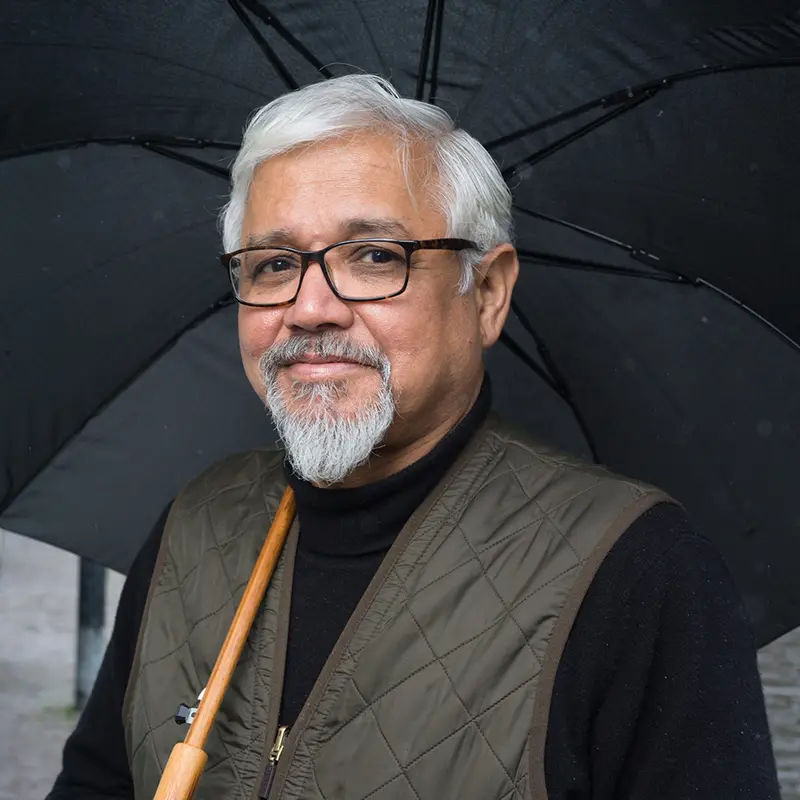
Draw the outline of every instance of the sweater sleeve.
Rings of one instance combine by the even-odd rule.
[[[122,715],[122,708],[149,587],[158,552],[167,514],[165,510],[137,556],[128,574],[121,593],[112,633],[91,694],[73,732],[66,741],[63,753],[62,768],[46,800],[99,800],[103,798],[134,798],[133,785],[128,763]]]
[[[558,668],[546,742],[545,772],[550,800],[682,800],[718,798],[729,800],[779,800],[780,796],[753,636],[742,601],[720,556],[708,541],[694,533],[681,509],[664,504],[651,510],[632,526],[609,553],[585,597]]]

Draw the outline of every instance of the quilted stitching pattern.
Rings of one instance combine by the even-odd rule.
[[[174,724],[173,715],[178,701],[191,702],[206,683],[282,492],[279,458],[256,453],[230,460],[195,480],[176,501],[168,541],[170,552],[148,611],[148,634],[143,643],[135,700],[128,726],[131,743],[131,761],[138,795],[152,796],[173,744],[183,739],[186,730]],[[226,696],[207,745],[209,760],[195,797],[249,798],[258,779],[265,746],[266,720],[282,567],[280,563],[265,603],[254,626],[234,676],[235,689]]]
[[[624,506],[643,495],[643,486],[618,479],[602,468],[585,469],[572,459],[514,444],[501,434],[489,442],[458,491],[446,490],[389,576],[404,588],[399,604],[366,644],[362,641],[360,663],[343,665],[330,682],[328,696],[309,725],[281,798],[326,800],[411,797],[421,800],[469,797],[492,799],[528,798],[528,734],[539,673],[559,607],[597,540]],[[365,775],[354,774],[361,763],[370,765]]]
[[[648,489],[527,441],[496,423],[461,471],[452,478],[394,562],[378,592],[364,612],[298,743],[281,796],[285,800],[438,800],[473,797],[483,800],[529,800],[528,739],[539,674],[560,607],[597,541],[620,511]],[[154,790],[160,764],[182,730],[170,725],[172,709],[162,702],[168,691],[196,692],[208,675],[283,488],[276,461],[256,452],[214,468],[185,491],[172,537],[173,551],[154,596],[152,622],[129,725],[138,784]],[[196,797],[250,798],[258,776],[270,690],[280,567],[212,734],[210,760]]]

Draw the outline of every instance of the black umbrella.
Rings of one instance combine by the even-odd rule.
[[[796,493],[800,440],[800,289],[797,185],[800,181],[800,5],[782,0],[543,0],[536,2],[293,3],[234,0],[57,3],[9,0],[2,8],[0,163],[0,239],[5,251],[0,312],[0,524],[124,570],[157,514],[186,480],[225,453],[273,442],[274,436],[238,365],[233,306],[219,265],[215,215],[225,198],[227,171],[249,112],[290,88],[358,69],[389,76],[401,92],[442,105],[495,154],[514,192],[523,269],[504,343],[488,356],[499,409],[546,439],[663,486],[684,503],[696,523],[723,551],[745,596],[762,644],[800,623],[800,592],[792,569],[800,550],[800,502]]]

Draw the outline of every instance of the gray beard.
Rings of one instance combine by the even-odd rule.
[[[391,364],[381,351],[348,342],[331,331],[317,335],[301,334],[274,346],[264,353],[259,364],[266,396],[266,404],[286,451],[287,458],[294,472],[304,480],[317,484],[330,485],[338,483],[369,460],[370,456],[381,443],[395,416],[395,404],[390,381]],[[354,360],[379,370],[382,378],[380,389],[366,406],[343,415],[338,408],[338,402],[347,397],[348,391],[347,381],[334,380],[310,382],[294,381],[285,392],[278,387],[279,370],[308,352],[323,357],[337,357]]]

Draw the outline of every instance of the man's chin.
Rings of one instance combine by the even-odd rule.
[[[346,381],[321,381],[305,382],[295,381],[281,392],[282,405],[288,415],[294,418],[312,416],[317,419],[321,417],[332,420],[355,420],[376,401],[374,397],[362,397],[351,392]]]
[[[390,388],[381,383],[375,387],[352,381],[288,381],[284,372],[270,383],[268,375],[265,384],[267,405],[295,472],[311,483],[332,485],[341,481],[355,469],[367,461],[375,447],[379,446],[393,422],[395,408]]]

